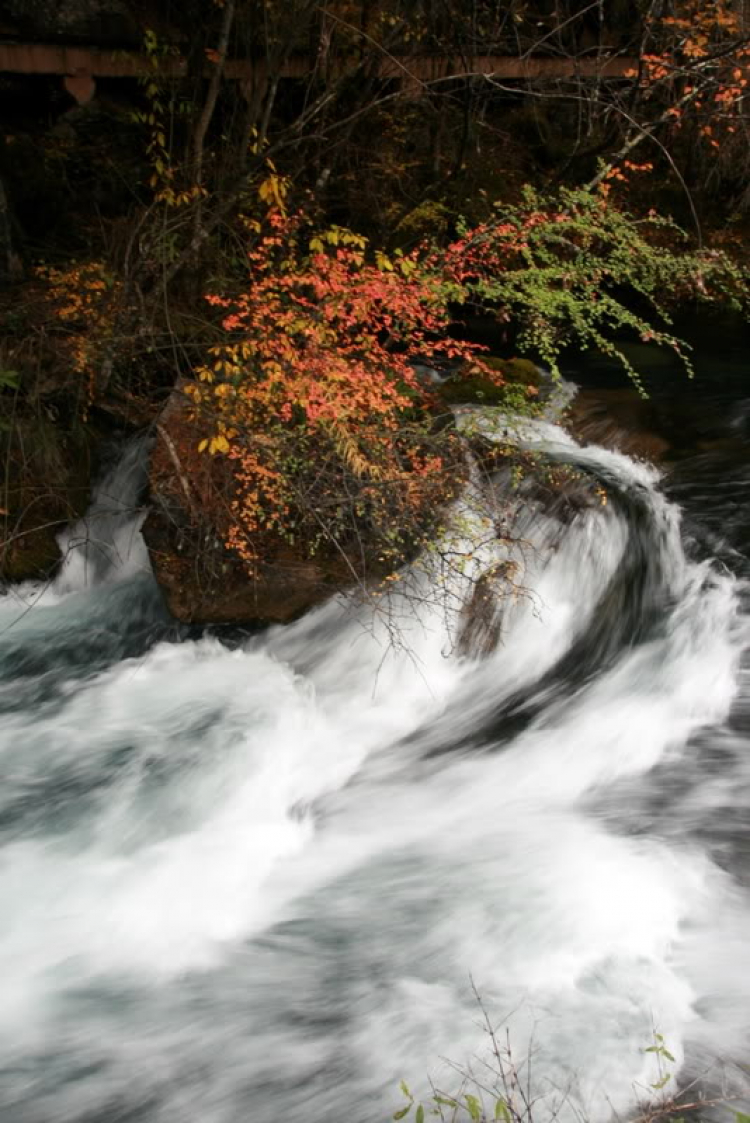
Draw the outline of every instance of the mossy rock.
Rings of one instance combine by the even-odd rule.
[[[539,369],[531,360],[517,357],[506,359],[495,356],[482,356],[482,360],[486,365],[502,374],[506,382],[530,386],[539,387],[541,379],[541,374]]]
[[[506,392],[504,387],[479,374],[465,376],[455,376],[441,385],[439,389],[440,398],[450,404],[465,404],[472,403],[488,405],[496,405],[503,404],[506,399]]]
[[[497,384],[469,364],[440,386],[439,392],[442,399],[449,404],[469,404],[502,405],[508,402],[508,387],[524,386],[537,388],[540,383],[540,372],[532,361],[521,358],[506,359],[495,356],[482,356],[481,361],[489,367],[502,375],[503,384]]]

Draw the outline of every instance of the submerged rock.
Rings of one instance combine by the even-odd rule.
[[[727,432],[720,399],[705,395],[657,391],[649,398],[642,397],[634,387],[580,389],[568,410],[566,424],[573,436],[583,445],[596,444],[656,463],[676,460],[731,443],[733,434]]]
[[[659,411],[651,399],[644,399],[634,387],[620,388],[584,389],[579,391],[569,408],[566,424],[572,435],[583,445],[596,444],[634,456],[658,462],[669,453],[673,443],[663,434]]]

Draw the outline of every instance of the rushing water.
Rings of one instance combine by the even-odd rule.
[[[526,439],[600,479],[609,499],[563,522],[526,504],[518,514],[524,594],[504,604],[502,643],[485,659],[460,654],[442,604],[394,604],[405,644],[393,648],[383,614],[332,602],[288,627],[230,641],[184,634],[167,618],[149,573],[134,506],[142,481],[136,449],[103,481],[88,520],[67,534],[68,560],[53,586],[18,588],[0,603],[0,775],[0,1120],[9,1123],[381,1123],[399,1103],[399,1078],[424,1091],[429,1075],[448,1091],[458,1082],[441,1057],[463,1065],[487,1052],[471,983],[522,1059],[533,1041],[536,1119],[543,1120],[561,1098],[596,1122],[631,1106],[659,1076],[656,1056],[644,1051],[659,1031],[686,1080],[699,1075],[709,1091],[723,1085],[718,1066],[750,1060],[750,780],[748,688],[743,685],[742,652],[749,636],[743,609],[750,465],[720,471],[712,461],[675,472],[668,500],[655,471],[620,454],[577,446],[561,430],[542,425]]]

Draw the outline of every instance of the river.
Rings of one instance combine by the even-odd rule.
[[[131,445],[102,480],[87,522],[67,532],[67,562],[52,585],[19,587],[0,600],[0,975],[0,1119],[13,1123],[379,1123],[402,1104],[399,1079],[426,1095],[430,1078],[448,1093],[461,1083],[452,1066],[471,1066],[486,1083],[487,1042],[474,992],[510,1044],[525,1077],[531,1052],[535,1120],[586,1118],[596,1123],[632,1109],[668,1071],[712,1094],[742,1091],[741,1065],[750,1061],[750,687],[746,670],[750,476],[750,403],[734,389],[717,406],[731,449],[699,450],[662,472],[613,451],[583,448],[554,424],[533,427],[524,440],[600,481],[604,499],[561,521],[521,499],[516,518],[523,594],[503,602],[501,643],[486,657],[461,654],[441,597],[391,602],[392,614],[333,601],[286,628],[199,634],[172,623],[162,606],[138,530],[143,450]],[[647,1050],[661,1034],[674,1062]]]

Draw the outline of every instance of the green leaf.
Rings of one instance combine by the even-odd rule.
[[[482,1115],[482,1109],[481,1104],[477,1097],[467,1094],[465,1097],[467,1106],[471,1119],[476,1123],[480,1123]]]
[[[6,370],[0,369],[0,388],[6,388],[15,389],[18,387],[19,377],[19,372],[12,370]]]
[[[420,1104],[417,1108],[415,1118],[415,1123],[424,1123],[425,1112],[424,1111],[424,1107]]]
[[[671,1074],[668,1073],[658,1081],[651,1084],[651,1088],[655,1090],[662,1090],[671,1079]]]
[[[750,1123],[750,1115],[747,1114],[740,1111],[735,1111],[734,1114],[736,1123]]]
[[[412,1099],[412,1094],[405,1081],[402,1079],[400,1082],[400,1088],[405,1097]]]
[[[496,1101],[494,1117],[496,1121],[502,1119],[506,1123],[511,1123],[511,1118],[508,1106],[504,1099],[500,1098]]]
[[[411,1104],[409,1104],[403,1108],[394,1113],[393,1118],[395,1120],[401,1120],[408,1114],[411,1109]]]

